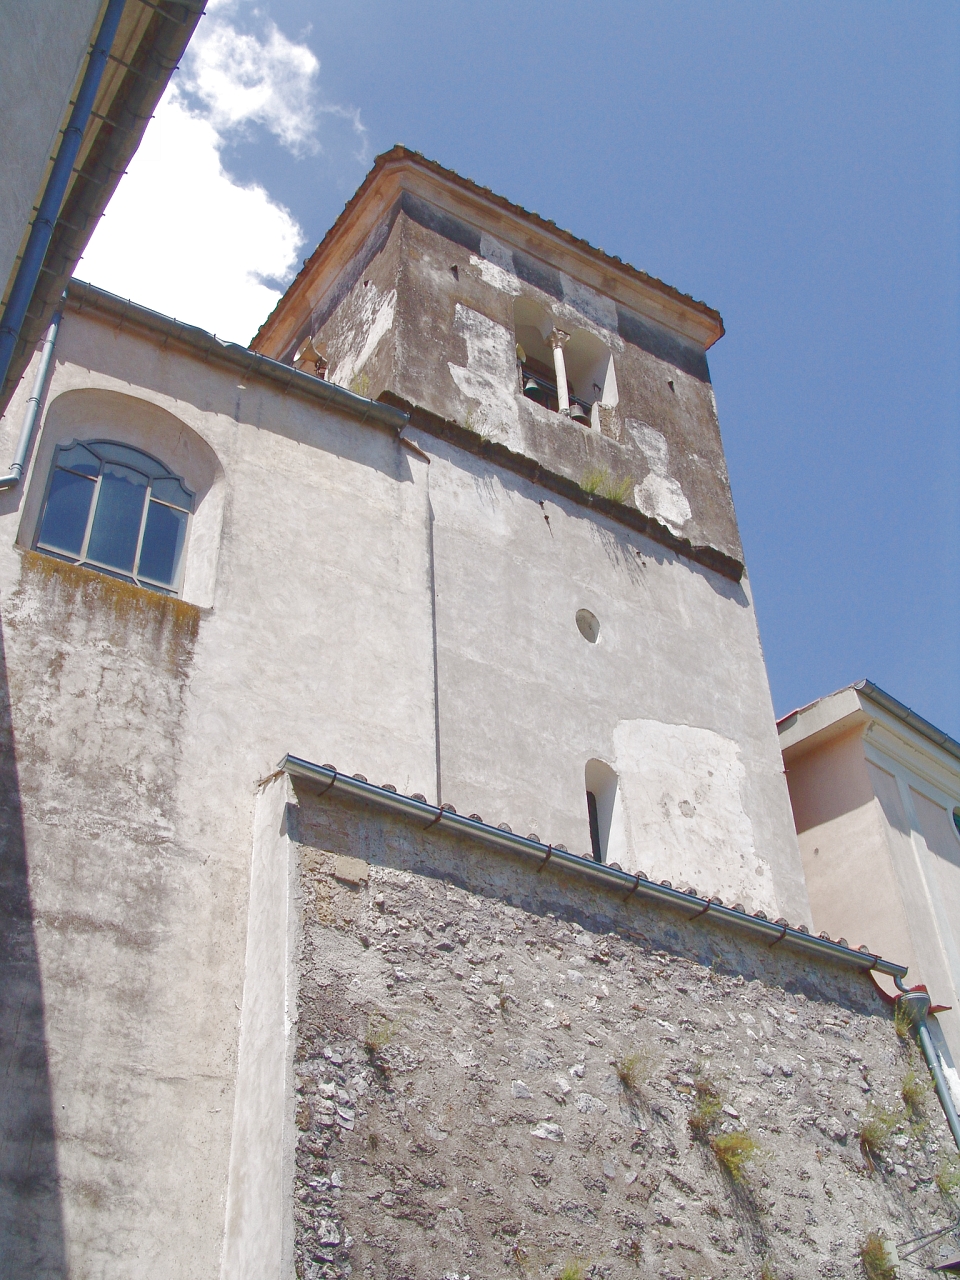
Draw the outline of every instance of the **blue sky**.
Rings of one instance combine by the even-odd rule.
[[[282,284],[328,228],[378,152],[402,141],[719,309],[728,330],[709,360],[777,714],[866,675],[954,736],[960,737],[960,441],[958,433],[958,258],[960,54],[956,3],[746,3],[594,3],[318,2],[220,0],[210,7],[173,89],[77,274],[189,320],[247,339]],[[146,209],[158,211],[151,261],[143,263],[143,220]],[[192,238],[197,255],[179,275],[174,265]]]

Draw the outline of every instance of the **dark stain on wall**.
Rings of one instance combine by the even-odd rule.
[[[22,555],[21,578],[4,607],[12,718],[5,712],[5,841],[12,885],[4,890],[4,911],[16,924],[16,963],[23,1015],[5,1003],[17,988],[3,981],[4,1018],[20,1017],[36,1080],[31,1097],[33,1133],[20,1140],[33,1145],[36,1189],[20,1187],[20,1211],[38,1217],[37,1196],[54,1230],[57,1151],[70,1144],[73,1181],[63,1184],[62,1195],[90,1210],[88,1226],[95,1231],[98,1212],[113,1214],[137,1155],[138,1133],[130,1118],[141,1104],[141,1081],[127,1066],[141,1054],[168,995],[164,947],[182,903],[184,847],[176,798],[184,709],[201,615],[197,607],[34,552]],[[44,1009],[37,963],[31,959],[31,924],[42,956],[48,1036],[53,1044],[62,1108],[52,1118],[45,1098]],[[30,1266],[1,1275],[60,1275]],[[16,1163],[30,1168],[21,1149]],[[21,810],[15,808],[17,776]]]
[[[449,241],[462,247],[475,254],[480,254],[481,237],[478,231],[433,205],[424,201],[405,190],[401,198],[401,206],[405,214],[418,224]]]
[[[710,377],[706,354],[675,338],[666,329],[648,323],[634,314],[618,306],[617,311],[619,335],[626,341],[657,358],[680,369],[703,382],[710,383]]]
[[[66,1280],[66,1267],[59,1176],[45,1024],[44,992],[37,945],[34,904],[32,899],[4,647],[0,635],[0,1278],[11,1280],[29,1276],[42,1280]]]
[[[562,299],[563,291],[560,274],[556,269],[518,250],[513,250],[512,258],[517,276],[526,283],[556,299]]]

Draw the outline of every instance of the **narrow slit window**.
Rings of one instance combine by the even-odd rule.
[[[599,759],[591,759],[585,767],[585,785],[592,857],[597,863],[608,863],[611,853],[620,858],[623,854],[623,836],[617,773],[608,765]]]
[[[601,844],[597,800],[594,792],[588,790],[586,792],[592,852],[594,862],[603,863],[603,849]]]
[[[57,451],[36,543],[37,549],[156,590],[175,594],[179,588],[188,521],[194,507],[195,495],[165,465],[144,452],[106,440],[62,444]]]

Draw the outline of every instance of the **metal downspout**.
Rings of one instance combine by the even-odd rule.
[[[91,115],[104,70],[127,0],[108,0],[106,10],[89,57],[82,81],[32,226],[0,324],[0,387],[4,384],[56,224],[85,131]]]
[[[897,1005],[904,1009],[917,1034],[923,1054],[934,1081],[934,1085],[956,1145],[960,1151],[960,1119],[927,1025],[927,1014],[931,1003],[929,995],[922,991],[903,991],[897,999]]]
[[[21,479],[24,465],[38,417],[44,387],[52,358],[62,313],[57,312],[46,333],[31,394],[28,400],[15,455],[9,475],[0,477],[0,491],[15,487]]]

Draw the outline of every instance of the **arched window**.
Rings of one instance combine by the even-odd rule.
[[[615,406],[619,401],[613,357],[608,347],[595,335],[578,327],[568,332],[558,327],[551,315],[531,299],[520,297],[515,300],[514,309],[519,385],[522,395],[555,412],[559,412],[585,426],[599,428],[598,405]]]
[[[611,853],[621,856],[623,843],[618,780],[616,772],[601,760],[593,759],[587,762],[585,770],[586,793],[592,852],[594,860],[601,863],[607,862]]]
[[[178,592],[188,519],[194,508],[194,496],[165,465],[144,452],[116,443],[98,440],[81,442],[67,441],[56,450],[35,548],[157,590],[173,593]]]

